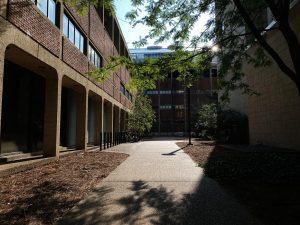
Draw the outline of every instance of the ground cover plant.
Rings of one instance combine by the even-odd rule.
[[[92,188],[103,179],[121,163],[127,158],[126,154],[96,151],[86,153],[72,154],[64,157],[57,161],[25,171],[8,176],[0,178],[0,224],[4,225],[21,224],[53,224],[58,220],[89,192],[94,189]]]

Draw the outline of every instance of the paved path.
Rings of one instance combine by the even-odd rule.
[[[202,169],[197,166],[175,143],[175,141],[165,140],[156,140],[130,144],[123,144],[115,147],[111,150],[130,154],[127,160],[123,163],[97,186],[89,195],[70,211],[66,217],[61,220],[59,224],[86,224],[90,225],[95,224],[131,224],[144,224],[165,225],[169,224],[202,225],[240,225],[260,224],[240,205],[232,198],[226,194],[216,182],[208,178],[204,177]]]

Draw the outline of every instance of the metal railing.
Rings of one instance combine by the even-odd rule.
[[[127,142],[126,140],[127,132],[104,132],[100,132],[100,150],[106,149],[123,143]]]

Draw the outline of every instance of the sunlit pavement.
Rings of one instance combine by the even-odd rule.
[[[70,211],[58,224],[165,224],[199,224],[208,225],[212,224],[221,225],[235,225],[262,224],[251,216],[244,207],[235,201],[232,197],[225,193],[217,183],[211,179],[207,178],[203,175],[203,170],[194,163],[187,154],[175,144],[177,140],[155,139],[131,144],[123,144],[108,150],[127,153],[131,156],[124,162],[106,178],[83,200]]]

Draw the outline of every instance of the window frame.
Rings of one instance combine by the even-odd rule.
[[[47,2],[46,6],[47,4],[46,9],[46,13],[43,11],[42,10],[38,5],[38,3],[39,1],[43,1],[43,0],[31,0],[32,2],[44,16],[46,16],[51,22],[52,23],[55,25],[57,25],[57,8],[58,10],[57,1],[55,0],[45,0]],[[50,1],[54,2],[55,8],[55,13],[54,11],[55,16],[54,17],[54,21],[52,21],[52,20],[49,16],[49,1]]]
[[[84,54],[87,52],[85,52],[85,48],[86,40],[87,40],[85,36],[81,30],[70,16],[64,10],[63,19],[63,35],[67,38],[68,38],[71,43],[81,52]],[[67,23],[68,29],[67,27],[68,34],[65,33],[65,18],[67,19]],[[76,41],[76,30],[79,35],[79,39],[78,42],[79,46],[77,46]],[[73,37],[73,41],[70,37],[70,35],[71,33]],[[71,30],[71,25],[73,26]]]

